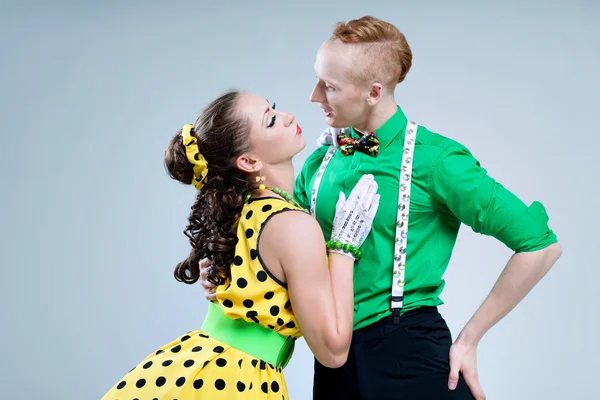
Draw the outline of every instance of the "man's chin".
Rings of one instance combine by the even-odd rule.
[[[345,128],[348,126],[342,122],[344,121],[341,121],[332,116],[329,117],[325,117],[325,121],[327,124],[329,126],[333,128]]]

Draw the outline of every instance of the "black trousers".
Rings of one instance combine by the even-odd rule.
[[[435,307],[422,307],[406,312],[395,325],[391,316],[354,332],[348,359],[343,367],[335,369],[325,367],[315,360],[313,395],[314,400],[385,400],[390,399],[417,400],[474,399],[461,374],[457,388],[453,391],[448,389],[449,367],[449,350],[452,343],[452,338],[446,322]]]

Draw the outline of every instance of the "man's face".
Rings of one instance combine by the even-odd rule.
[[[363,122],[367,120],[368,106],[367,101],[369,93],[368,88],[363,85],[353,82],[350,74],[353,68],[359,68],[364,63],[356,62],[362,51],[355,45],[347,44],[337,39],[325,42],[318,52],[314,68],[318,80],[313,90],[310,98],[311,102],[319,103],[324,112],[327,125],[336,128],[342,128],[352,126],[362,126]]]

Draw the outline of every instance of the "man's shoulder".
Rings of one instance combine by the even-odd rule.
[[[442,134],[433,131],[422,125],[418,125],[417,136],[416,149],[419,149],[428,153],[434,158],[436,158],[451,151],[457,150],[469,152],[466,146],[456,140]]]

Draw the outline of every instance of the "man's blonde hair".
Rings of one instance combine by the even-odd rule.
[[[363,51],[363,57],[356,69],[351,72],[351,79],[363,83],[379,82],[388,89],[393,90],[397,84],[404,80],[412,64],[412,53],[405,37],[394,25],[371,16],[367,16],[347,22],[338,22],[335,26],[330,40],[338,39],[345,43],[359,45]]]

